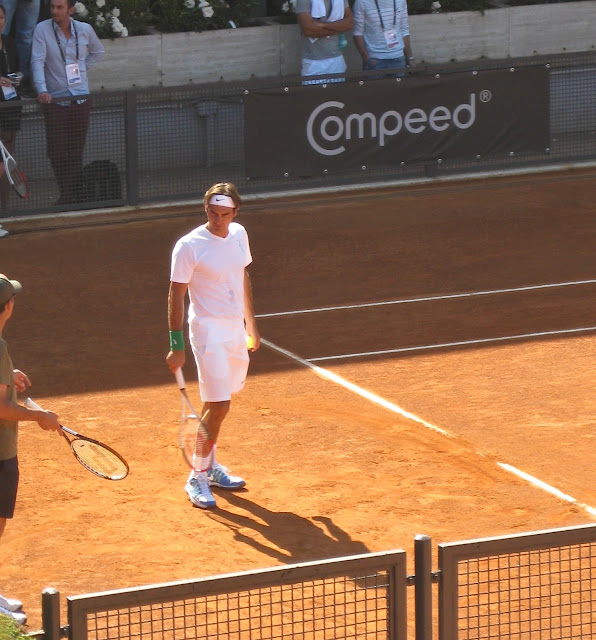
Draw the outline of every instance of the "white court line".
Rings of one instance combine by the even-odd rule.
[[[571,329],[547,331],[530,333],[499,337],[478,339],[409,347],[384,350],[316,357],[308,360],[310,362],[315,362],[381,355],[429,350],[478,344],[493,343],[507,341],[521,340],[538,337],[552,336],[570,334],[576,334],[596,331],[596,326]]]
[[[496,464],[503,469],[525,480],[531,484],[545,491],[554,495],[563,500],[571,503],[587,511],[591,515],[596,517],[596,509],[578,501],[572,497],[564,493],[552,486],[508,464],[500,462]]]
[[[261,343],[289,358],[313,370],[316,374],[341,386],[372,402],[409,419],[450,438],[455,438],[455,436],[447,431],[428,422],[371,392],[368,391],[321,367],[317,366],[295,354],[274,344],[267,340],[261,338]]]
[[[291,311],[260,314],[255,317],[262,318],[296,315],[350,309],[355,309],[432,301],[474,297],[535,290],[592,284],[596,283],[596,279],[586,279],[588,280],[573,281],[535,285],[531,285],[514,288],[508,288],[471,292],[412,298],[389,301],[333,306]]]
[[[293,353],[262,338],[261,343],[283,355],[314,371],[319,376],[333,382],[386,409],[447,437],[454,439],[458,437],[444,429],[432,424],[391,402],[346,380],[340,376],[310,362]],[[584,510],[592,516],[596,517],[596,508],[581,502],[546,483],[506,463],[497,462],[497,466],[534,486],[547,492]],[[475,451],[479,456],[486,457],[481,452]]]

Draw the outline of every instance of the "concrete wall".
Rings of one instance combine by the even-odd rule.
[[[265,26],[194,33],[158,34],[103,41],[107,58],[90,73],[92,89],[117,90],[131,87],[176,86],[191,83],[246,80],[252,77],[273,77],[283,75],[298,75],[300,67],[300,36],[298,26],[273,23]],[[487,58],[496,59],[543,54],[588,51],[596,48],[596,0],[589,1],[492,9],[484,13],[467,12],[410,16],[410,30],[414,52],[418,62],[439,63]],[[352,43],[345,52],[349,70],[360,70],[360,59]]]

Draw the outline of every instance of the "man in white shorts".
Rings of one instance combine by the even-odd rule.
[[[201,419],[214,443],[214,459],[212,468],[206,472],[191,471],[185,489],[194,505],[201,508],[214,508],[216,504],[210,485],[234,490],[243,487],[246,481],[232,474],[216,460],[216,445],[222,423],[230,409],[231,395],[243,389],[249,364],[247,335],[252,338],[252,351],[259,349],[260,338],[254,314],[251,284],[246,268],[252,261],[247,233],[243,226],[233,222],[242,200],[232,183],[217,183],[207,190],[203,201],[208,221],[178,240],[172,254],[168,310],[170,337],[170,350],[165,360],[173,373],[185,364],[185,343],[182,329],[185,311],[185,298],[188,290],[190,300],[188,317],[189,337],[199,374],[199,387],[203,405]]]

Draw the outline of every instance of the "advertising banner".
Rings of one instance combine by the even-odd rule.
[[[319,175],[325,171],[331,174],[363,167],[384,167],[416,162],[497,157],[523,152],[544,152],[549,145],[549,81],[547,68],[542,67],[466,72],[436,76],[382,79],[251,91],[244,98],[245,148],[246,174],[251,177],[308,176]]]

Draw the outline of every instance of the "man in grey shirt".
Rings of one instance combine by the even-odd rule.
[[[320,76],[324,74],[335,74],[346,73],[346,64],[341,50],[347,42],[343,33],[352,29],[353,25],[353,16],[347,0],[296,0],[296,11],[298,22],[302,32],[302,76]],[[305,84],[334,81],[327,79],[304,81]]]
[[[71,19],[76,0],[50,0],[51,19],[40,22],[34,31],[31,60],[33,78],[39,102],[42,106],[45,120],[47,151],[60,192],[57,204],[71,204],[77,200],[76,185],[81,168],[91,109],[91,101],[88,97],[89,91],[87,69],[97,63],[104,56],[104,48],[90,24]],[[72,100],[72,96],[86,96],[78,100]]]

